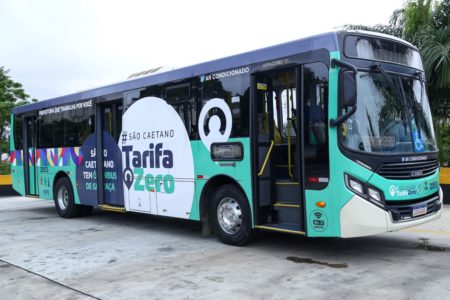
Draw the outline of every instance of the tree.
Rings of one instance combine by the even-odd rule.
[[[438,3],[435,9],[433,16],[433,21],[437,29],[438,28],[443,28],[450,25],[450,1],[446,0],[442,1],[443,2]]]
[[[445,139],[445,129],[450,120],[450,21],[450,0],[445,0],[436,3],[433,8],[428,19],[428,24],[424,24],[417,28],[416,36],[414,41],[422,53],[424,65],[427,76],[427,86],[430,100],[430,104],[433,112],[437,143],[440,150],[439,159],[442,162],[449,161],[450,157],[448,139]]]
[[[401,37],[406,40],[411,42],[413,44],[418,45],[420,42],[421,35],[420,33],[432,25],[432,19],[433,9],[432,0],[417,0],[415,1],[407,1],[403,8],[395,11],[394,12],[391,17],[390,26],[398,29],[401,33]]]
[[[13,107],[30,103],[31,102],[35,102],[38,100],[34,99],[30,100],[30,96],[26,94],[21,84],[12,80],[8,74],[10,70],[6,70],[4,67],[0,67],[0,147],[2,152],[8,151],[8,137],[10,121],[10,114]]]

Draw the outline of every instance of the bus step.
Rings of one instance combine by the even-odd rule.
[[[283,203],[296,204],[300,203],[300,196],[299,183],[288,180],[284,181],[280,180],[278,180],[274,183],[276,184],[275,188],[276,198],[274,199],[282,199]]]
[[[300,206],[297,201],[297,205],[296,203],[276,203],[272,206],[274,207],[273,216],[274,223],[285,224],[300,224]]]
[[[287,186],[285,185],[291,186],[289,185],[298,186],[299,184],[299,182],[292,181],[288,179],[284,179],[286,180],[278,180],[274,183],[279,186]]]
[[[275,207],[283,207],[294,208],[298,208],[301,206],[298,204],[282,202],[278,202],[272,205]]]
[[[98,205],[99,208],[104,211],[108,211],[124,213],[126,212],[125,207],[120,207],[104,204],[100,205]]]
[[[298,224],[280,223],[278,224],[268,224],[258,225],[254,226],[258,229],[259,229],[282,232],[294,234],[305,235],[305,232],[301,230],[300,225]]]

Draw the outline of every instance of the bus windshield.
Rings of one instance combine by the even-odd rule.
[[[343,144],[353,150],[375,153],[411,153],[437,151],[428,98],[425,89],[425,83],[418,78],[389,74],[384,74],[380,72],[358,72],[357,77],[357,109],[355,114],[344,123],[342,128]]]

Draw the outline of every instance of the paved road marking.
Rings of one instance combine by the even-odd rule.
[[[77,289],[69,286],[57,281],[45,276],[32,271],[18,265],[5,261],[2,259],[0,259],[0,263],[11,266],[17,268],[34,275],[49,281],[55,284],[66,288],[74,291],[85,296],[89,297],[93,299],[102,300],[99,298],[94,296]]]

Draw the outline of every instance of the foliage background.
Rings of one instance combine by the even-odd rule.
[[[21,84],[15,81],[8,75],[9,71],[4,67],[0,67],[0,153],[9,153],[10,118],[10,114],[13,107],[38,101],[35,99],[30,99],[30,95],[26,94]],[[4,162],[0,162],[0,175],[6,174],[10,174],[10,166],[8,161]]]

